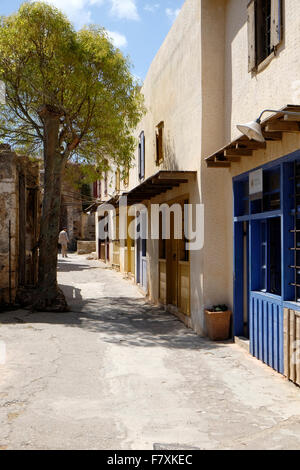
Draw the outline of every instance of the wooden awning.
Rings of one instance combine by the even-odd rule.
[[[284,113],[287,111],[300,113],[300,106],[296,105],[287,105],[278,112],[264,120],[261,124],[264,137],[266,142],[262,143],[250,140],[245,136],[241,136],[213,154],[206,158],[207,167],[212,168],[229,168],[233,162],[239,162],[243,158],[250,158],[256,150],[266,149],[269,141],[281,141],[284,133],[291,133],[300,132],[300,116],[291,116]]]
[[[196,175],[198,173],[195,171],[159,171],[159,172],[148,178],[138,186],[133,189],[130,192],[122,194],[127,196],[128,205],[140,203],[145,200],[148,200],[167,191],[179,186],[181,184],[189,182],[189,177]]]
[[[130,191],[115,195],[107,201],[103,202],[100,206],[103,210],[110,206],[118,207],[121,196],[127,196],[127,205],[129,206],[140,203],[146,200],[148,200],[169,190],[179,186],[181,184],[189,182],[189,177],[197,175],[197,171],[160,171],[148,178],[139,185]]]

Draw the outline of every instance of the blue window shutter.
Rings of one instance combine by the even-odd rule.
[[[138,175],[140,180],[141,178],[141,173],[142,169],[141,166],[142,168],[141,161],[141,135],[139,136],[138,153]]]

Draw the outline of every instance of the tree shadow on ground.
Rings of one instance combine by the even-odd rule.
[[[215,349],[223,345],[223,343],[214,343],[200,337],[190,329],[186,328],[175,316],[158,307],[152,305],[141,298],[123,297],[106,297],[98,299],[83,299],[80,289],[69,286],[60,286],[66,295],[71,311],[67,313],[32,313],[22,310],[0,315],[0,324],[25,323],[39,323],[58,324],[67,327],[74,327],[81,328],[91,333],[98,333],[101,341],[127,346],[154,347],[160,346],[169,349],[192,350]]]
[[[60,259],[57,266],[57,271],[60,272],[64,272],[81,271],[97,269],[99,269],[99,267],[93,267],[87,264],[78,264],[66,261]]]

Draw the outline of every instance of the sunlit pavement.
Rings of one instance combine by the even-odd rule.
[[[68,259],[59,259],[59,280],[73,312],[62,314],[32,314],[26,311],[16,311],[0,315],[0,341],[6,345],[6,362],[0,365],[0,449],[154,449],[185,449],[189,448],[208,449],[277,449],[300,448],[300,390],[269,368],[250,356],[236,345],[210,342],[201,338],[183,326],[174,316],[146,303],[135,285],[97,261],[88,261],[85,256],[71,254]]]

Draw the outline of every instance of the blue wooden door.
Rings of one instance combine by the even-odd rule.
[[[280,373],[284,373],[283,344],[283,308],[281,278],[282,255],[281,244],[282,233],[281,235],[282,226],[280,217],[273,217],[260,220],[254,220],[250,222],[250,313],[249,317],[250,353]]]
[[[283,329],[283,309],[282,300],[268,295],[256,292],[251,292],[250,299],[250,314],[249,321],[250,343],[250,350],[251,354],[282,374],[284,373],[284,365],[283,340],[284,336]]]

